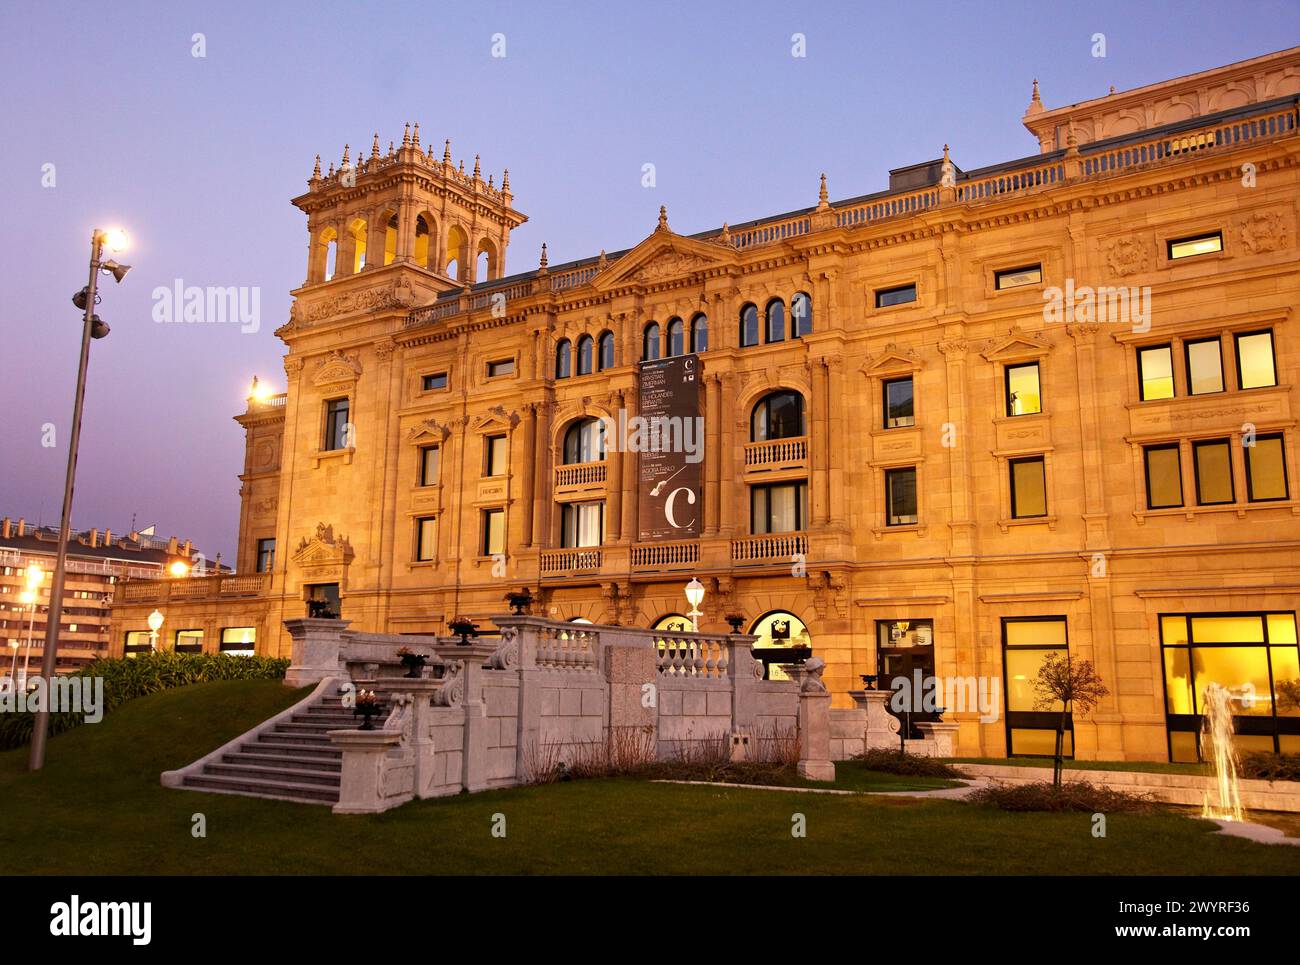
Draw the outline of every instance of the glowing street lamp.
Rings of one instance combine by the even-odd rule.
[[[693,632],[699,632],[698,619],[703,615],[699,608],[705,595],[705,587],[698,579],[693,577],[685,589],[685,596],[692,609],[686,615],[692,619]]]
[[[249,390],[248,401],[251,403],[262,404],[273,394],[270,388],[265,384],[260,382],[258,377],[254,374]]]
[[[43,579],[43,573],[38,565],[33,564],[27,570],[27,584],[29,588],[19,593],[19,602],[24,606],[30,606],[29,623],[26,645],[24,649],[24,673],[23,680],[25,686],[28,675],[28,671],[34,627],[34,618],[38,596],[36,588]],[[14,672],[16,673],[17,650],[15,650],[14,659]],[[37,575],[33,578],[33,569]],[[15,687],[17,682],[15,676]]]
[[[168,568],[169,574],[174,578],[182,578],[188,575],[191,569],[189,564],[183,560],[177,559],[170,564]]]
[[[42,676],[47,682],[55,675],[59,628],[62,612],[68,543],[71,539],[71,513],[91,340],[106,337],[110,330],[95,312],[100,271],[110,273],[119,284],[131,268],[111,260],[101,261],[105,246],[114,252],[125,250],[128,236],[119,228],[107,230],[95,229],[92,234],[88,284],[73,296],[73,304],[83,312],[83,326],[61,515],[59,539],[47,613],[47,624],[41,671]],[[30,771],[43,768],[49,723],[48,701],[41,701],[34,723],[28,765]]]
[[[155,608],[148,616],[147,621],[150,630],[151,646],[152,651],[157,651],[157,639],[159,634],[159,630],[164,621],[164,617],[161,611]]]

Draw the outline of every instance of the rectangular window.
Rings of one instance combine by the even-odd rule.
[[[890,526],[912,525],[918,523],[917,486],[915,466],[888,470],[885,475],[887,507],[886,523]]]
[[[490,509],[482,511],[481,538],[481,548],[483,556],[492,556],[503,553],[505,549],[505,509]]]
[[[565,548],[594,547],[601,545],[603,541],[605,502],[570,503],[562,505],[561,532],[561,545]]]
[[[231,628],[223,628],[221,632],[220,648],[221,652],[236,656],[253,656],[255,652],[256,634],[256,627],[235,627]]]
[[[1008,365],[1005,370],[1007,410],[1007,416],[1014,416],[1040,413],[1042,409],[1038,362]]]
[[[308,617],[326,619],[341,619],[341,596],[338,582],[324,584],[309,584],[305,586],[305,599]]]
[[[875,308],[881,308],[908,303],[915,302],[917,297],[916,284],[908,285],[879,290],[875,291]]]
[[[1178,507],[1183,505],[1181,482],[1180,457],[1179,445],[1175,444],[1149,446],[1144,449],[1148,509],[1156,509]]]
[[[440,475],[440,446],[434,445],[419,448],[420,457],[419,486],[432,486],[438,484]]]
[[[1220,341],[1218,337],[1186,342],[1185,347],[1189,394],[1194,395],[1215,393],[1224,391],[1222,360]]]
[[[346,397],[341,399],[329,400],[325,403],[326,411],[324,434],[322,449],[328,451],[345,449],[350,441],[349,424],[349,401]]]
[[[513,359],[507,359],[487,362],[487,374],[489,378],[513,374],[515,370],[515,364]]]
[[[914,410],[913,381],[912,377],[888,380],[883,383],[885,418],[884,416],[884,428],[909,427],[915,425]]]
[[[415,519],[416,535],[416,547],[415,560],[421,562],[435,560],[437,553],[437,517],[424,517]]]
[[[1067,624],[1065,617],[1043,617],[1039,618],[1002,618],[1008,755],[1013,756],[1049,756],[1054,753],[1055,731],[1061,720],[1061,702],[1043,703],[1036,688],[1039,672],[1048,656],[1055,653],[1068,656]],[[1063,751],[1066,756],[1072,756],[1072,714],[1066,713]]]
[[[274,566],[276,542],[275,538],[262,538],[257,541],[256,558],[256,573],[268,573],[272,571]]]
[[[1234,501],[1230,445],[1228,439],[1199,441],[1193,443],[1193,457],[1198,505],[1226,504]]]
[[[1026,518],[1047,516],[1045,476],[1045,460],[1042,456],[1010,461],[1010,478],[1012,513],[1013,518]]]
[[[1171,345],[1165,345],[1145,347],[1138,350],[1138,359],[1140,386],[1140,399],[1146,401],[1173,398],[1175,394]]]
[[[1254,445],[1245,447],[1248,500],[1252,502],[1288,499],[1288,487],[1282,434],[1256,437]]]
[[[760,534],[798,532],[802,530],[805,516],[806,494],[806,483],[788,483],[751,487],[751,534]]]
[[[1171,261],[1198,255],[1222,251],[1223,249],[1221,232],[1215,232],[1167,241],[1168,256]]]
[[[446,388],[448,384],[448,376],[446,372],[428,374],[422,375],[422,387],[423,391],[432,391]]]
[[[202,651],[204,633],[202,629],[184,629],[175,631],[174,642],[174,647],[177,653],[198,653]]]
[[[1029,285],[1037,284],[1042,282],[1042,272],[1040,263],[1034,265],[997,271],[995,273],[995,289],[1002,290]]]
[[[1234,335],[1238,382],[1239,388],[1244,389],[1275,386],[1277,383],[1272,330],[1264,330],[1250,333],[1238,333]]]
[[[146,630],[126,631],[124,645],[124,654],[130,658],[137,654],[150,652],[153,648],[153,643],[150,632]]]
[[[505,474],[507,467],[507,437],[502,435],[484,437],[484,477],[491,477]]]

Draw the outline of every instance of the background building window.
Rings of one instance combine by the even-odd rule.
[[[791,300],[791,325],[793,337],[797,338],[809,334],[813,331],[812,299],[806,292],[797,292]]]
[[[569,465],[603,461],[606,457],[605,444],[605,426],[602,420],[592,417],[588,417],[575,422],[565,433],[563,452],[564,465]]]
[[[1042,456],[1010,461],[1010,478],[1012,513],[1013,518],[1026,518],[1047,516],[1045,476],[1045,460]]]
[[[448,384],[448,376],[446,372],[427,374],[422,377],[422,389],[425,391],[437,390],[446,388]]]
[[[416,520],[416,552],[415,557],[417,561],[424,562],[436,559],[437,553],[437,517],[423,517]]]
[[[481,556],[492,556],[504,553],[505,549],[505,509],[496,508],[482,511],[481,520]]]
[[[1174,388],[1172,354],[1171,346],[1167,344],[1142,348],[1138,350],[1138,359],[1141,400],[1146,401],[1173,398],[1175,394]]]
[[[798,392],[784,391],[767,395],[755,405],[751,415],[751,442],[757,442],[805,436],[805,429],[802,397]]]
[[[1148,509],[1156,509],[1180,507],[1184,504],[1181,483],[1180,448],[1178,444],[1149,446],[1144,448],[1145,470]]]
[[[327,400],[326,407],[325,429],[322,448],[327,451],[338,450],[346,448],[350,440],[348,431],[349,421],[349,402],[347,398]]]
[[[256,572],[263,573],[270,573],[274,566],[276,538],[262,538],[257,541],[256,558]]]
[[[440,476],[440,446],[434,445],[420,448],[420,463],[419,486],[432,486],[438,484]]]
[[[916,284],[901,286],[875,291],[875,308],[883,308],[908,303],[915,302],[917,297]]]
[[[1254,502],[1288,499],[1288,484],[1286,472],[1283,439],[1281,433],[1256,437],[1254,445],[1245,447],[1248,500]]]
[[[1046,707],[1039,704],[1034,684],[1043,661],[1052,652],[1062,652],[1069,655],[1066,617],[1004,618],[1002,622],[1006,702],[1006,717],[1008,756],[1050,756],[1054,753],[1056,728],[1059,722],[1062,706],[1058,701]],[[1072,715],[1067,713],[1064,752],[1067,757],[1073,757],[1072,734]]]
[[[1042,283],[1042,276],[1041,265],[1034,265],[1002,270],[995,272],[995,290],[1002,290]]]
[[[1220,339],[1216,338],[1185,342],[1185,347],[1188,376],[1188,394],[1195,395],[1222,392],[1224,388]]]
[[[691,352],[697,354],[708,351],[708,320],[706,314],[698,313],[691,319]]]
[[[780,299],[772,299],[766,307],[765,341],[770,343],[785,341],[785,305]]]
[[[907,467],[887,470],[885,475],[887,502],[887,512],[886,523],[890,526],[912,525],[918,522],[916,467]]]
[[[1228,439],[1198,441],[1193,443],[1193,459],[1198,505],[1210,505],[1231,503],[1235,500],[1232,476],[1230,443]]]
[[[1275,386],[1277,382],[1272,330],[1265,330],[1260,332],[1240,333],[1234,335],[1237,365],[1238,384],[1241,389]]]
[[[1006,366],[1005,372],[1007,416],[1015,416],[1042,412],[1039,367],[1037,362]]]
[[[599,338],[598,365],[600,371],[614,367],[615,361],[615,341],[612,332],[603,332]]]
[[[561,515],[561,546],[565,548],[596,547],[603,543],[605,502],[601,501],[563,504]]]
[[[802,530],[805,516],[806,494],[806,482],[755,486],[751,488],[751,533],[758,535],[764,534],[798,532]]]
[[[643,349],[642,360],[647,361],[657,360],[661,357],[660,338],[660,325],[656,322],[651,322],[645,327],[643,335]]]
[[[233,656],[253,656],[255,652],[256,636],[256,627],[228,627],[221,630],[220,651]]]
[[[1222,236],[1220,232],[1215,232],[1202,235],[1167,241],[1169,260],[1176,260],[1197,255],[1223,251]]]
[[[555,365],[555,378],[560,379],[568,378],[572,373],[572,351],[571,344],[568,339],[562,339],[557,343]]]
[[[484,437],[484,477],[490,477],[504,475],[508,467],[507,448],[507,437],[503,434]]]
[[[915,426],[913,388],[913,378],[909,377],[891,380],[883,382],[884,404],[884,428],[908,427]]]
[[[591,374],[593,370],[593,341],[590,336],[584,335],[577,342],[577,374],[581,376]]]
[[[752,304],[747,304],[741,308],[740,319],[740,347],[751,347],[759,344],[759,328],[757,307]]]
[[[681,318],[675,317],[668,322],[667,357],[674,357],[684,355],[686,347],[685,336],[685,325]]]

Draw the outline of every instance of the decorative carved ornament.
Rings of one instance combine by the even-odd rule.
[[[391,286],[361,289],[311,301],[301,309],[297,300],[291,308],[290,320],[285,328],[291,331],[304,324],[310,324],[337,316],[390,309],[414,307],[416,295],[408,279],[400,275]]]
[[[349,542],[345,537],[334,535],[333,527],[319,522],[312,538],[304,537],[297,546],[292,556],[292,562],[304,567],[328,568],[340,572],[353,559],[354,554]]]
[[[433,417],[424,420],[418,425],[412,428],[408,434],[408,441],[413,442],[426,438],[441,442],[449,436],[450,428]]]
[[[1135,238],[1125,237],[1113,240],[1107,248],[1105,255],[1106,264],[1113,275],[1121,277],[1146,271],[1149,263],[1148,246]]]
[[[355,382],[361,373],[361,365],[357,354],[348,355],[337,350],[333,350],[318,362],[312,376],[312,382],[317,386],[342,382]]]
[[[1287,246],[1287,226],[1282,216],[1276,212],[1257,212],[1244,219],[1240,226],[1240,236],[1243,247],[1252,254],[1274,251]]]
[[[981,352],[981,356],[991,362],[1006,359],[1014,359],[1041,356],[1047,354],[1052,348],[1052,341],[1044,336],[1027,334],[1017,325],[1013,325],[1005,335],[988,341]]]
[[[888,371],[904,371],[919,370],[923,365],[921,358],[913,347],[901,348],[894,342],[890,342],[876,355],[867,357],[859,371],[867,375]]]

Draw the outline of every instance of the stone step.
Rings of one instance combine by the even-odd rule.
[[[327,720],[312,722],[289,720],[276,724],[275,730],[287,733],[320,734],[326,734],[329,730],[345,729],[336,726],[334,722]]]
[[[332,745],[313,745],[300,743],[279,742],[265,735],[257,741],[246,742],[240,746],[239,753],[263,755],[284,755],[310,757],[322,760],[341,760],[341,752]]]
[[[217,763],[209,764],[205,767],[203,776],[210,776],[214,775],[279,781],[303,785],[317,785],[338,788],[342,774],[283,767],[278,760],[264,765],[255,765],[236,763]]]
[[[250,795],[310,803],[333,804],[339,800],[339,792],[337,788],[276,779],[226,776],[205,774],[185,778],[182,786],[186,788],[224,793]]]
[[[279,744],[292,744],[328,748],[332,746],[324,731],[317,734],[297,732],[284,732],[278,728],[271,732],[259,735],[258,742],[265,742],[269,741]]]
[[[293,715],[290,722],[315,725],[329,725],[333,729],[345,729],[351,726],[358,726],[361,720],[359,716],[355,717],[349,713],[327,714],[317,713]]]
[[[288,752],[278,753],[253,753],[241,751],[227,753],[222,756],[222,763],[256,766],[272,766],[298,770],[310,770],[325,773],[341,773],[341,756],[331,757],[316,757]]]

